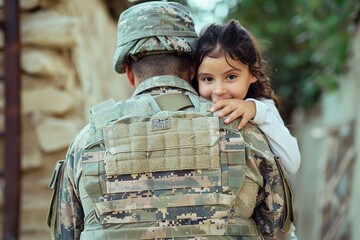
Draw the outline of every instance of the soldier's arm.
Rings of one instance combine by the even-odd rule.
[[[257,166],[263,179],[263,183],[259,191],[257,206],[252,217],[255,221],[265,239],[288,239],[290,236],[290,229],[291,223],[294,219],[292,207],[292,199],[290,188],[285,178],[281,164],[273,155],[270,149],[263,133],[255,125],[249,124],[244,127],[244,136],[245,142],[249,143],[247,152],[254,157]]]
[[[84,215],[82,206],[74,187],[74,180],[69,172],[72,173],[72,170],[70,166],[66,166],[62,180],[59,187],[59,203],[57,217],[57,222],[55,232],[55,236],[59,237],[55,239],[60,239],[65,240],[80,239],[80,235],[83,230],[84,226]]]
[[[84,215],[76,185],[78,176],[82,173],[78,166],[81,166],[80,157],[80,151],[74,151],[74,146],[77,141],[75,140],[70,146],[65,160],[59,161],[55,168],[54,174],[50,183],[50,188],[53,189],[53,194],[48,216],[48,222],[52,239],[60,240],[61,239],[72,240],[79,239],[84,225]]]

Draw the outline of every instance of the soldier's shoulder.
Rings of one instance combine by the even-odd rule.
[[[78,133],[73,139],[72,143],[69,146],[67,155],[71,154],[76,151],[76,150],[85,148],[85,146],[91,134],[91,132],[93,132],[91,125],[92,124],[86,124]]]
[[[265,135],[256,124],[253,124],[249,122],[243,127],[243,133],[244,137],[252,138],[257,139],[260,141],[266,140]]]
[[[119,118],[118,104],[111,98],[96,105],[90,109],[90,125],[94,130],[100,129],[107,125],[110,122],[115,120]]]
[[[263,151],[270,152],[270,149],[268,140],[266,136],[260,129],[256,124],[248,123],[243,127],[243,137],[245,142],[250,145],[253,146],[259,150]]]

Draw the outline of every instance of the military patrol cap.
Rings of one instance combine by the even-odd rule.
[[[119,73],[123,73],[126,60],[130,58],[137,60],[145,55],[165,53],[175,53],[179,54],[183,53],[192,54],[195,48],[198,36],[194,28],[194,23],[190,11],[184,6],[175,2],[167,2],[153,1],[144,3],[138,4],[124,11],[120,16],[118,22],[118,41],[113,62],[115,70]]]

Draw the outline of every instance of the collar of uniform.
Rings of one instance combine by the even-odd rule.
[[[189,83],[182,79],[178,77],[170,75],[164,75],[162,76],[158,76],[147,79],[140,83],[133,93],[133,97],[140,94],[145,91],[151,89],[161,87],[173,87],[183,89],[187,91],[189,91],[197,95],[199,94],[196,91]]]

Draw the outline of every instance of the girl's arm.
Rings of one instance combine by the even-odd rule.
[[[225,124],[227,124],[240,117],[241,117],[241,119],[237,127],[239,130],[246,125],[246,123],[255,117],[256,111],[256,105],[254,101],[247,101],[239,99],[224,99],[220,100],[214,101],[214,104],[210,110],[212,112],[219,110],[218,115],[219,117],[223,117],[226,116],[226,119],[224,120]]]
[[[291,175],[295,174],[298,170],[301,159],[298,144],[296,138],[293,137],[285,126],[283,121],[272,99],[264,99],[258,100],[249,98],[245,100],[235,99],[225,99],[216,101],[210,110],[213,112],[219,110],[218,114],[221,118],[227,115],[225,123],[229,123],[238,117],[242,118],[237,128],[240,129],[249,121],[257,125],[264,132],[268,139],[270,147],[274,154],[280,158],[284,165],[287,172]]]
[[[264,132],[267,137],[269,141],[270,146],[274,154],[280,158],[284,165],[288,173],[291,175],[295,174],[298,170],[300,165],[301,159],[300,153],[297,141],[291,134],[284,124],[284,123],[272,99],[263,99],[259,100],[251,99],[246,99],[246,101],[253,101],[256,106],[256,112],[255,116],[251,121],[252,123],[257,124],[260,129]]]

